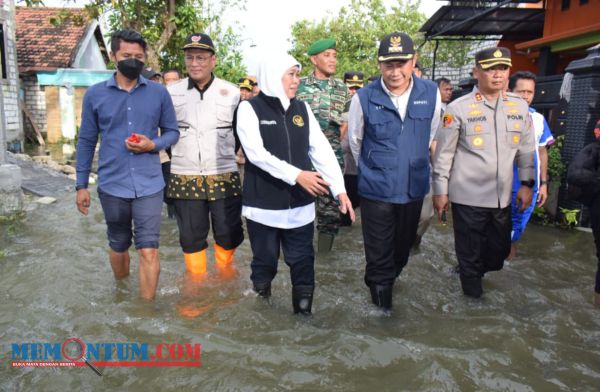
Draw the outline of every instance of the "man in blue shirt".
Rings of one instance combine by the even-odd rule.
[[[110,262],[116,279],[126,278],[129,274],[130,257],[128,251],[133,237],[139,256],[140,296],[145,299],[154,299],[160,270],[158,248],[164,183],[159,156],[159,152],[177,142],[179,135],[175,113],[171,99],[164,86],[150,82],[140,75],[143,68],[146,54],[146,42],[139,33],[131,30],[123,30],[113,33],[111,40],[111,58],[117,65],[117,71],[112,78],[90,87],[84,96],[81,123],[77,148],[77,191],[76,202],[78,210],[84,215],[88,214],[90,203],[88,182],[96,145],[100,136],[100,146],[98,164],[98,191],[106,222],[110,251]],[[162,131],[159,137],[158,128]]]
[[[519,211],[517,204],[516,197],[520,183],[519,181],[513,181],[512,201],[512,219],[511,250],[507,260],[514,259],[517,255],[517,244],[521,237],[532,214],[535,207],[541,207],[545,202],[548,196],[547,182],[548,178],[547,170],[548,164],[548,147],[552,145],[555,141],[547,123],[543,116],[530,106],[529,111],[531,120],[535,133],[536,151],[534,164],[536,172],[533,189],[533,201],[529,207],[523,211]],[[535,74],[528,71],[520,71],[513,74],[509,80],[509,91],[513,92],[519,95],[526,101],[528,105],[532,104],[534,98],[536,78]],[[513,178],[518,178],[518,169],[515,162]]]

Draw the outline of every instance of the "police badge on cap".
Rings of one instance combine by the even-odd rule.
[[[353,71],[349,71],[344,74],[344,81],[348,88],[362,88],[364,85],[364,74],[361,72]]]
[[[495,48],[490,48],[482,50],[476,53],[475,57],[476,65],[483,69],[487,69],[492,67],[496,65],[506,65],[510,68],[512,66],[511,57],[511,53],[509,49],[502,47]]]

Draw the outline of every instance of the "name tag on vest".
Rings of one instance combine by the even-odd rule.
[[[260,120],[260,125],[275,125],[278,123],[274,120]]]
[[[413,104],[416,105],[427,105],[428,103],[428,101],[426,100],[416,100],[418,101],[413,101]]]

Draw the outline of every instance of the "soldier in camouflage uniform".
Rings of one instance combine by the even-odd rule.
[[[333,77],[336,71],[337,57],[335,46],[336,42],[332,39],[325,39],[314,42],[309,48],[307,52],[314,66],[314,72],[309,76],[302,78],[296,97],[308,103],[319,123],[321,128],[331,145],[342,169],[344,165],[343,153],[340,141],[343,137],[340,133],[340,128],[342,124],[342,116],[346,103],[349,99],[349,91],[345,84],[340,80]],[[331,250],[334,238],[338,231],[340,224],[340,217],[337,203],[331,195],[318,196],[317,206],[318,251],[322,253]]]

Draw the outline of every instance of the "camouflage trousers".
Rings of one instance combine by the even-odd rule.
[[[328,140],[333,150],[337,160],[343,173],[344,165],[344,159],[342,147],[341,148],[339,129],[328,128],[324,132],[324,134]]]
[[[331,192],[330,194],[318,196],[316,202],[317,229],[319,233],[326,233],[336,235],[338,232],[341,221],[339,209],[339,204],[336,199],[332,197]]]

